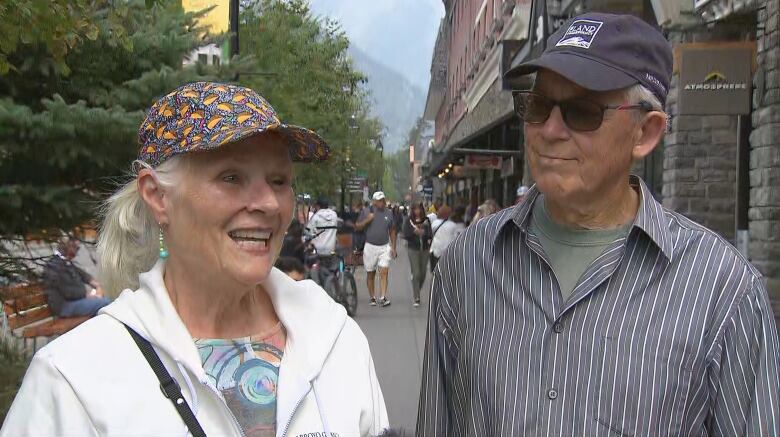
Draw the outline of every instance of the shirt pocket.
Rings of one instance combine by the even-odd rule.
[[[597,391],[594,401],[594,414],[599,427],[607,435],[632,436],[675,436],[681,434],[682,422],[692,377],[693,351],[681,340],[641,336],[635,339],[622,337],[605,337],[601,339],[601,363],[598,374]]]

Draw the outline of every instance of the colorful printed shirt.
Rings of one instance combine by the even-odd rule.
[[[286,334],[280,322],[269,331],[255,336],[232,339],[194,339],[207,375],[223,395],[229,408],[248,437],[275,437],[276,418],[277,382],[286,338]]]

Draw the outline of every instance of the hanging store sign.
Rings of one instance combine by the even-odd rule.
[[[493,155],[466,155],[464,161],[464,167],[468,169],[487,169],[500,170],[502,165],[502,157]]]
[[[458,178],[468,178],[475,177],[479,175],[478,168],[468,168],[461,165],[457,165],[453,167],[451,172],[453,177]]]
[[[750,100],[752,89],[752,67],[754,60],[754,49],[749,46],[736,47],[732,45],[722,47],[714,46],[689,45],[682,44],[679,48],[679,98],[678,107],[680,115],[736,115],[751,114]]]

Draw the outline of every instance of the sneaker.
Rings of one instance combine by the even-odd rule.
[[[413,303],[414,308],[415,307],[419,307],[420,305],[420,299],[415,299]]]
[[[376,306],[377,304],[377,302],[375,298],[370,298],[369,305],[372,306]]]
[[[390,306],[391,304],[390,300],[386,298],[383,298],[381,302],[381,306],[384,307]]]

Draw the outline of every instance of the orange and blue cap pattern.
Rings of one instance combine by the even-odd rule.
[[[235,85],[207,82],[195,82],[180,87],[157,101],[149,110],[139,129],[139,160],[155,167],[170,157],[184,153],[214,149],[266,131],[274,131],[283,135],[289,143],[291,156],[294,161],[303,162],[323,161],[329,157],[330,149],[321,137],[309,129],[282,123],[274,110],[264,98],[251,89]]]

